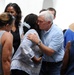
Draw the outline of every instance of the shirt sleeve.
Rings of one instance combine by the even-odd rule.
[[[22,51],[22,54],[26,55],[28,58],[33,58],[35,55],[32,49],[32,46],[36,43],[34,43],[31,41],[27,39],[28,34],[33,33],[38,33],[34,30],[29,30],[24,36],[23,40],[20,46]]]
[[[53,36],[49,45],[50,48],[56,51],[58,51],[60,48],[61,50],[61,48],[63,45],[64,41],[64,37],[62,33],[58,33]]]
[[[21,46],[21,51],[24,56],[28,58],[29,58],[29,59],[34,57],[34,53],[31,48],[26,45],[25,46]]]

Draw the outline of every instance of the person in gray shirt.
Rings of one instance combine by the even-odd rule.
[[[27,15],[24,20],[25,23],[24,24],[25,27],[24,28],[27,26],[27,30],[24,29],[25,32],[23,33],[26,35],[24,35],[21,43],[19,47],[14,55],[12,59],[11,68],[11,75],[39,75],[40,70],[41,66],[41,62],[42,56],[41,58],[42,52],[38,46],[39,45],[37,45],[33,42],[29,40],[28,40],[27,36],[29,35],[27,34],[35,34],[33,33],[37,34],[37,35],[40,40],[39,36],[40,34],[40,30],[37,24],[38,16],[32,13],[28,15]]]

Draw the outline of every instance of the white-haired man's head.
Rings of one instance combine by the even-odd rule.
[[[44,11],[39,14],[39,16],[43,16],[46,22],[47,21],[51,21],[52,24],[54,17],[48,10],[46,11]]]
[[[39,27],[41,30],[45,30],[45,31],[49,30],[52,25],[54,17],[53,16],[50,12],[49,14],[49,11],[44,11],[40,13],[38,17],[38,23]]]

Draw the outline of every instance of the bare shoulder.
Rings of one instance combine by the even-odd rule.
[[[3,37],[8,38],[13,38],[13,35],[9,32],[5,32],[3,36]]]
[[[6,41],[11,41],[9,40],[13,41],[13,35],[9,32],[5,32],[2,37],[2,42],[8,40]]]

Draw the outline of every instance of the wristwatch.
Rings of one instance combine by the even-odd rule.
[[[39,47],[41,43],[41,42],[40,40],[37,44]]]

